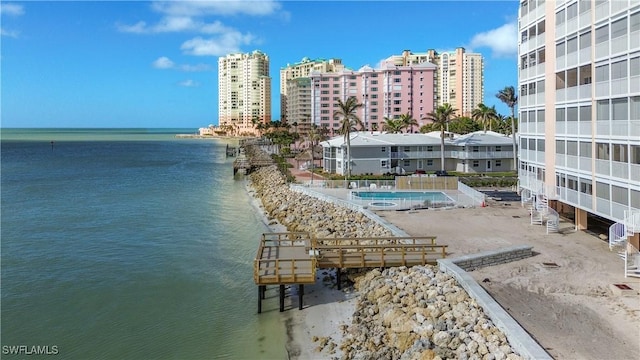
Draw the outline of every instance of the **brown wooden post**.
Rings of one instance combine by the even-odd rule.
[[[261,299],[265,299],[266,295],[266,285],[261,285]]]
[[[282,312],[284,311],[284,307],[285,291],[285,285],[281,285],[283,284],[279,285],[279,297],[280,307],[279,311]]]
[[[340,268],[336,268],[336,273],[337,285],[337,289],[340,290],[341,290],[341,270]]]
[[[299,310],[302,310],[303,308],[303,302],[304,288],[304,284],[299,284],[298,288],[299,302]]]

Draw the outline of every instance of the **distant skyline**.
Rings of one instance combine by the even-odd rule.
[[[111,1],[92,2],[72,1],[3,1],[0,5],[1,26],[0,53],[0,110],[2,127],[125,127],[160,128],[173,127],[196,128],[218,123],[217,58],[235,52],[261,51],[269,55],[272,92],[272,119],[280,119],[279,70],[304,58],[341,58],[346,67],[356,70],[365,65],[376,67],[381,60],[406,50],[418,53],[432,48],[441,52],[463,47],[468,51],[482,53],[485,61],[485,105],[496,107],[501,114],[510,115],[510,110],[496,98],[495,94],[506,86],[517,86],[517,25],[518,1],[256,1],[223,0],[219,1]]]

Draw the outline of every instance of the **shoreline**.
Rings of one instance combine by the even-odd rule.
[[[633,340],[634,333],[640,335],[640,303],[637,297],[615,296],[607,286],[612,283],[626,283],[636,290],[640,288],[640,279],[626,279],[619,269],[617,256],[606,249],[606,244],[584,232],[573,232],[571,224],[561,223],[561,233],[546,235],[543,227],[529,224],[527,210],[517,206],[503,206],[499,203],[485,208],[437,211],[423,210],[407,213],[380,211],[373,213],[411,235],[433,234],[438,236],[439,242],[448,245],[453,257],[520,244],[533,244],[536,257],[480,269],[468,273],[488,292],[555,358],[569,358],[600,359],[606,352],[611,358],[628,359],[640,350]],[[305,302],[303,310],[296,310],[297,296],[288,296],[286,316],[287,348],[290,358],[348,358],[341,349],[345,328],[352,324],[358,292],[345,293],[332,288],[332,284],[318,277],[316,284],[305,286]],[[271,210],[295,205],[299,212],[307,205],[293,194],[285,201],[274,197],[270,190],[262,194],[268,203],[275,200]],[[602,335],[610,340],[607,347],[596,346],[588,339]],[[538,266],[546,262],[558,263],[559,267],[551,270]],[[272,221],[267,218],[265,207],[258,205],[267,225]],[[570,308],[580,310],[580,316],[567,316]],[[557,330],[553,319],[563,319],[563,324]],[[259,193],[255,189],[251,196],[260,204]],[[455,226],[461,218],[465,219],[465,227]],[[559,299],[568,305],[560,307]],[[276,181],[274,188],[283,185]],[[283,231],[287,231],[287,227],[279,227]],[[572,330],[568,334],[563,328]]]

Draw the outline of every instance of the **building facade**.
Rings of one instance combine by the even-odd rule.
[[[428,63],[405,66],[383,63],[380,69],[374,69],[368,66],[363,67],[357,71],[348,70],[332,73],[311,72],[310,76],[311,80],[311,121],[319,127],[327,127],[330,135],[337,134],[342,119],[338,116],[334,117],[335,111],[339,109],[337,100],[344,101],[353,95],[362,105],[357,111],[357,115],[363,123],[365,128],[359,130],[381,130],[386,118],[395,120],[404,114],[408,114],[416,120],[419,125],[408,131],[417,132],[420,126],[426,123],[423,118],[434,109],[434,91],[435,65]]]
[[[291,95],[289,90],[292,86],[288,83],[292,80],[302,78],[308,78],[309,74],[313,71],[325,73],[340,71],[344,69],[341,59],[310,59],[306,57],[299,62],[292,64],[288,64],[280,70],[280,93],[281,115],[281,120],[290,123],[296,122],[300,124],[308,123],[308,114],[296,113],[296,109],[291,114],[288,109]],[[299,104],[301,100],[300,98],[292,100]],[[295,90],[298,84],[294,84],[293,89]],[[307,100],[311,102],[310,96]],[[300,94],[295,95],[300,97]]]
[[[306,136],[311,127],[311,80],[307,77],[300,77],[287,81],[287,102],[286,117],[288,124],[296,128],[294,130],[302,136]]]
[[[422,53],[414,53],[406,49],[401,55],[393,55],[385,61],[398,65],[404,66],[429,62],[436,65],[435,89],[436,93],[436,107],[448,102],[458,111],[458,115],[470,116],[477,105],[484,102],[484,63],[483,56],[478,53],[468,53],[461,47],[453,51],[439,53],[432,49]]]
[[[219,92],[218,96],[219,122],[220,127],[226,129],[235,135],[257,135],[256,122],[267,123],[271,122],[271,79],[269,75],[269,56],[257,50],[251,53],[235,53],[218,58],[218,74]]]
[[[525,0],[520,2],[519,23],[519,124],[520,146],[519,182],[523,190],[537,196],[546,196],[557,211],[574,215],[577,228],[586,229],[590,218],[595,215],[613,222],[623,223],[640,210],[640,2],[623,0],[610,1],[590,0],[549,1]]]
[[[368,132],[353,132],[350,137],[351,161],[351,175],[371,174],[376,175],[389,173],[396,174],[405,174],[433,172],[441,169],[441,145],[440,132],[424,134]],[[445,141],[445,170],[469,173],[480,173],[510,171],[513,161],[513,146],[511,138],[500,133],[480,131],[460,136],[449,133]],[[338,136],[321,144],[323,148],[323,168],[326,172],[344,175],[346,171],[347,151],[343,136]]]

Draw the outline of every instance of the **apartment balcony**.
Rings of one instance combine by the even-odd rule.
[[[629,136],[632,137],[640,137],[640,120],[630,120],[629,123]]]
[[[627,0],[617,0],[615,1],[611,1],[611,13],[612,15],[626,9],[629,5]]]
[[[592,171],[592,159],[587,157],[579,157],[579,170],[582,171],[589,173],[593,172]]]
[[[566,121],[566,134],[571,135],[577,135],[579,131],[579,125],[577,121]]]
[[[600,81],[602,82],[598,82],[594,85],[596,86],[595,92],[595,96],[598,98],[603,97],[608,97],[609,95],[609,82],[607,81]]]
[[[566,163],[565,167],[572,169],[578,169],[579,159],[578,161],[578,156],[568,155],[566,157]]]
[[[610,131],[611,127],[609,121],[607,120],[603,120],[605,121],[596,121],[596,136],[610,136]]]
[[[452,158],[463,159],[508,159],[513,158],[513,151],[500,151],[478,152],[452,151]]]
[[[595,60],[597,60],[601,58],[607,57],[610,55],[609,48],[609,41],[605,41],[598,44],[596,44],[595,51]]]
[[[626,136],[630,134],[629,129],[629,121],[625,120],[612,120],[611,123],[612,123],[611,128],[611,135],[618,136]]]
[[[629,178],[629,164],[625,162],[621,162],[613,161],[611,164],[612,177],[620,178],[626,180]]]
[[[591,23],[591,10],[589,10],[580,14],[579,15],[579,28],[582,28],[590,25]]]
[[[584,84],[579,86],[579,98],[582,99],[590,99],[591,97],[592,88],[591,84]]]
[[[564,167],[566,163],[566,155],[562,154],[556,154],[556,166],[560,167]]]
[[[636,182],[640,182],[640,164],[630,164],[630,180]]]
[[[618,37],[611,40],[611,55],[617,54],[628,50],[628,37],[627,35],[623,35]]]
[[[634,76],[630,78],[630,89],[629,89],[631,93],[636,93],[640,92],[640,76]],[[639,39],[640,38],[640,34],[638,34]]]
[[[609,5],[610,5],[608,1],[605,1],[607,2],[602,3],[595,7],[595,22],[599,22],[599,21],[604,19],[609,16]]]
[[[566,56],[562,55],[563,56],[558,56],[556,59],[556,63],[555,70],[556,72],[562,69],[566,68]]]
[[[574,87],[569,87],[565,89],[565,101],[576,101],[578,98],[578,87],[576,86],[572,86]]]
[[[595,170],[596,174],[608,176],[610,175],[610,162],[611,161],[607,160],[596,159],[595,162],[596,168]]]
[[[590,46],[579,50],[579,62],[582,63],[592,62],[591,52],[591,48]]]
[[[578,62],[578,57],[579,53],[577,50],[566,55],[566,66],[567,68],[571,68],[577,66]]]
[[[628,90],[628,80],[625,78],[620,78],[622,79],[617,79],[611,80],[611,95],[614,95],[627,94]]]

